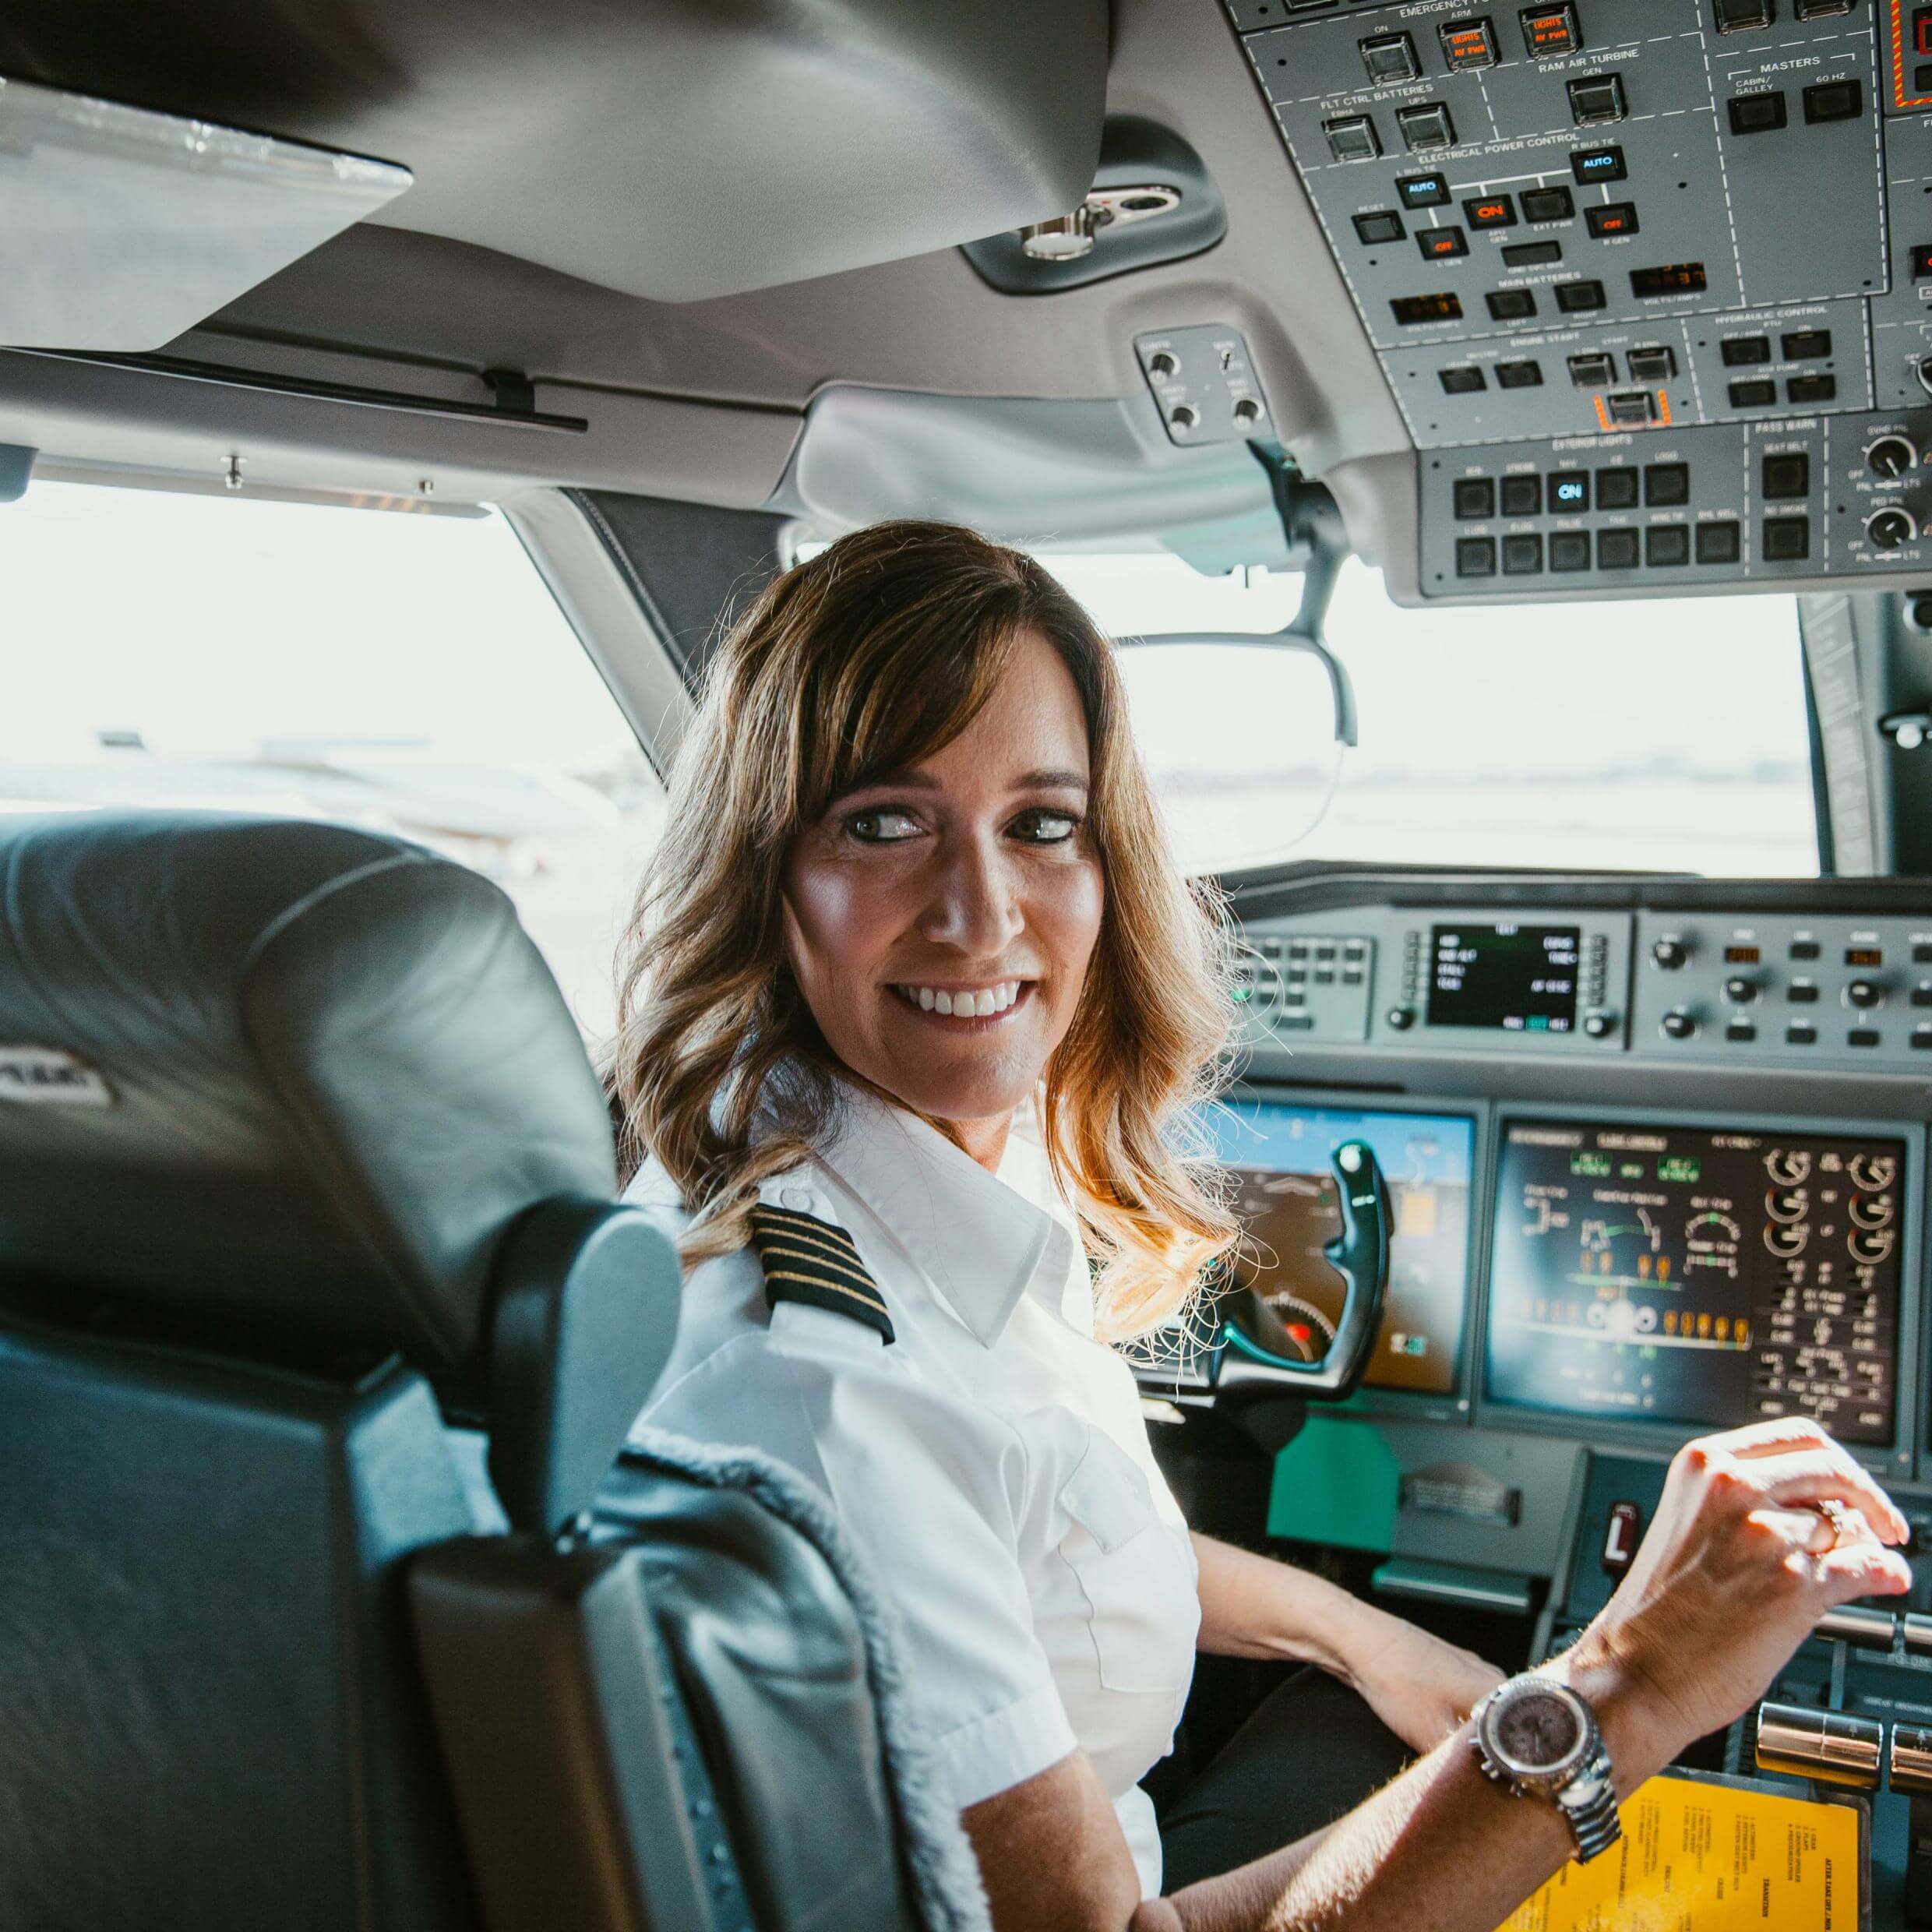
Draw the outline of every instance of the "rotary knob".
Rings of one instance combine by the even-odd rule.
[[[1876,438],[1864,450],[1866,464],[1874,474],[1886,479],[1897,478],[1916,466],[1919,454],[1913,443],[1901,434],[1888,433]]]
[[[1405,1031],[1413,1027],[1416,1016],[1413,1009],[1405,1006],[1398,1006],[1390,1008],[1385,1016],[1387,1024],[1393,1031]]]
[[[1689,947],[1678,940],[1666,937],[1659,939],[1652,945],[1652,955],[1655,965],[1662,969],[1673,971],[1680,969],[1687,964],[1690,955]]]
[[[1847,982],[1844,989],[1844,997],[1847,1003],[1854,1008],[1868,1010],[1882,1004],[1885,996],[1884,989],[1879,983],[1867,978],[1855,978]]]
[[[1878,550],[1890,552],[1913,541],[1918,534],[1917,524],[1910,512],[1901,506],[1889,503],[1874,510],[1866,520],[1865,531],[1868,541]]]
[[[1667,1011],[1660,1022],[1661,1030],[1666,1037],[1674,1040],[1683,1040],[1692,1037],[1697,1031],[1697,1022],[1690,1013],[1681,1007]]]
[[[1584,1021],[1584,1031],[1592,1038],[1602,1038],[1610,1036],[1615,1031],[1616,1021],[1615,1013],[1600,1010],[1588,1013]]]
[[[1757,996],[1758,989],[1756,982],[1740,975],[1726,979],[1724,989],[1727,999],[1735,1004],[1747,1004],[1755,999]]]

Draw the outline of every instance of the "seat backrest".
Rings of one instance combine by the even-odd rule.
[[[401,841],[335,827],[215,816],[107,815],[12,820],[0,830],[0,1924],[12,1932],[202,1931],[442,1932],[481,1922],[402,1602],[404,1560],[496,1518],[547,1540],[582,1511],[667,1355],[675,1322],[675,1256],[646,1216],[617,1207],[608,1117],[566,1007],[502,893],[474,873]],[[488,1480],[472,1434],[452,1432],[451,1416],[488,1430]]]

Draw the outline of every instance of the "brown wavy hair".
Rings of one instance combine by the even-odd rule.
[[[1230,1033],[1229,920],[1216,894],[1184,880],[1172,855],[1128,724],[1113,649],[1076,600],[1034,559],[954,525],[903,520],[856,531],[775,579],[719,644],[671,775],[668,820],[619,950],[619,1027],[607,1056],[626,1181],[654,1153],[694,1216],[680,1246],[686,1267],[744,1246],[760,1183],[798,1165],[835,1124],[841,1082],[856,1079],[832,1056],[784,957],[779,895],[791,840],[872,774],[912,765],[954,740],[979,712],[1028,633],[1048,640],[1071,673],[1086,718],[1092,774],[1088,822],[1105,878],[1102,925],[1070,1029],[1049,1060],[1035,1102],[1050,1165],[1098,1264],[1096,1323],[1115,1339],[1142,1331],[1185,1308],[1205,1269],[1232,1247],[1239,1232],[1192,1111],[1221,1086]]]

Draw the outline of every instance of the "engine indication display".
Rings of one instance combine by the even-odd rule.
[[[1205,1109],[1202,1121],[1238,1186],[1232,1204],[1248,1236],[1236,1277],[1255,1293],[1271,1327],[1267,1345],[1291,1359],[1319,1360],[1326,1352],[1341,1310],[1344,1285],[1320,1253],[1341,1228],[1328,1156],[1342,1141],[1358,1137],[1370,1145],[1387,1178],[1394,1216],[1387,1298],[1365,1380],[1369,1386],[1448,1394],[1455,1384],[1465,1299],[1474,1129],[1468,1118],[1315,1108],[1234,1098]]]
[[[1426,1021],[1429,1025],[1567,1033],[1575,1028],[1581,931],[1576,926],[1465,924],[1432,926]]]
[[[1499,1158],[1488,1350],[1488,1392],[1493,1400],[1563,1411],[1726,1427],[1782,1414],[1809,1414],[1846,1441],[1879,1444],[1891,1440],[1896,1393],[1906,1148],[1897,1140],[1519,1119],[1507,1126]]]

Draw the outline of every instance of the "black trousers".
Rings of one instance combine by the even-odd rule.
[[[1312,1666],[1299,1672],[1267,1696],[1218,1754],[1186,1786],[1160,1817],[1166,1893],[1262,1856],[1332,1822],[1360,1803],[1412,1761],[1413,1754],[1354,1691]]]

